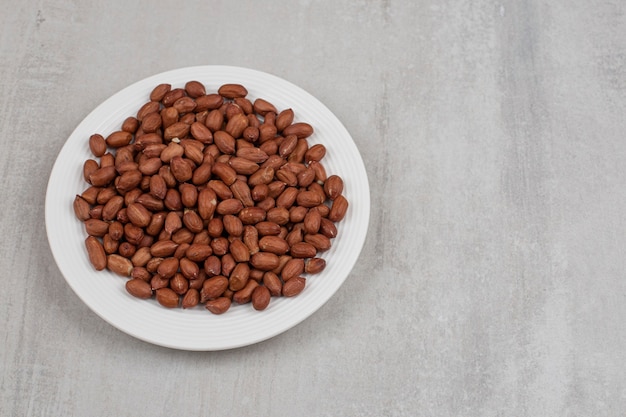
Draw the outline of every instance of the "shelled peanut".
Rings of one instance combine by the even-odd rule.
[[[246,88],[239,84],[224,84],[214,93],[208,93],[202,83],[190,80],[181,89],[162,83],[153,89],[147,102],[123,122],[119,129],[105,137],[97,133],[88,138],[92,157],[84,162],[83,177],[89,185],[73,202],[75,214],[84,224],[87,235],[85,242],[88,257],[95,270],[107,269],[127,278],[126,289],[133,296],[144,299],[154,298],[165,307],[191,308],[201,305],[214,314],[225,313],[233,305],[250,303],[255,310],[264,310],[274,296],[294,297],[304,290],[308,276],[321,272],[327,264],[320,254],[329,249],[337,233],[336,223],[346,216],[348,202],[343,194],[344,182],[338,175],[328,175],[322,163],[327,148],[321,143],[310,145],[308,139],[315,131],[309,123],[295,122],[293,109],[280,110],[262,98],[250,99]]]

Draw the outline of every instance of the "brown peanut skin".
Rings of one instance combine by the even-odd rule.
[[[343,180],[337,175],[328,176],[322,162],[328,149],[322,144],[309,142],[309,137],[315,133],[313,125],[296,120],[291,108],[281,110],[263,98],[249,98],[246,87],[237,83],[224,84],[211,94],[200,81],[190,80],[181,88],[164,83],[156,86],[134,116],[126,117],[120,128],[103,136],[95,133],[89,137],[89,149],[94,159],[86,160],[82,174],[89,187],[74,198],[73,206],[76,217],[85,224],[87,256],[96,270],[108,269],[129,279],[124,283],[129,294],[141,299],[154,297],[163,307],[188,309],[201,305],[214,314],[223,314],[235,303],[250,303],[255,310],[265,310],[274,296],[294,297],[304,290],[307,281],[301,274],[316,274],[325,269],[326,261],[317,255],[329,248],[338,231],[335,224],[346,216],[348,209]]]
[[[220,297],[225,292],[228,287],[229,283],[228,278],[219,274],[204,281],[200,294],[201,295],[200,302],[205,303],[206,301]]]
[[[292,134],[296,135],[299,139],[303,139],[308,137],[312,135],[314,131],[313,127],[309,123],[299,122],[298,123],[294,123],[287,127],[283,129],[283,135],[288,135]]]
[[[247,281],[245,286],[238,291],[234,292],[232,301],[239,304],[245,304],[250,302],[252,298],[253,291],[260,285],[257,281],[251,279]]]
[[[127,281],[125,285],[126,291],[135,297],[143,299],[147,299],[152,297],[152,289],[149,283],[143,280],[136,278],[134,278]]]
[[[234,83],[230,83],[222,85],[218,89],[218,94],[226,98],[233,99],[239,97],[245,97],[248,93],[247,89],[243,85]]]
[[[306,242],[299,242],[291,246],[290,252],[293,257],[298,258],[311,258],[315,256],[318,250],[311,244]]]
[[[315,258],[311,258],[306,261],[305,266],[304,272],[308,274],[315,274],[319,273],[325,269],[326,265],[326,261],[322,258],[314,257]]]
[[[286,263],[281,272],[281,277],[285,282],[295,277],[300,276],[304,272],[305,268],[305,261],[300,258],[292,258]]]
[[[92,153],[95,157],[100,157],[105,154],[107,149],[107,145],[103,136],[99,134],[93,134],[89,140],[89,146]]]
[[[107,269],[119,275],[124,276],[130,276],[133,268],[132,262],[127,258],[117,254],[111,254],[107,256]]]
[[[225,313],[230,307],[232,302],[230,298],[226,297],[220,297],[213,300],[207,301],[204,307],[212,313],[217,315]]]
[[[349,204],[347,200],[343,195],[339,195],[334,199],[328,215],[328,219],[334,222],[339,222],[345,217]]]
[[[129,145],[133,137],[131,133],[122,130],[111,133],[105,140],[107,145],[112,148],[120,148],[124,146]]]
[[[339,176],[335,175],[330,175],[326,180],[323,187],[324,191],[330,200],[334,200],[340,195],[342,194],[344,186],[343,180]]]
[[[256,286],[253,291],[251,297],[252,305],[255,310],[260,311],[265,310],[269,304],[271,299],[271,295],[270,291],[267,287],[263,286]]]
[[[163,306],[167,308],[174,308],[178,307],[180,299],[179,300],[179,295],[175,293],[172,289],[168,288],[160,288],[156,290],[156,298],[159,303]]]
[[[186,293],[183,298],[182,303],[182,308],[186,309],[195,307],[195,306],[199,304],[199,299],[200,295],[198,290],[193,288],[190,288]]]
[[[149,95],[151,101],[155,101],[158,102],[162,100],[166,93],[167,94],[171,89],[171,85],[169,84],[164,83],[158,85],[151,91],[150,96]]]
[[[84,221],[88,220],[90,217],[90,204],[82,197],[76,194],[73,204],[74,213],[79,220]]]
[[[206,94],[206,90],[204,85],[200,82],[196,80],[191,80],[186,83],[184,88],[186,93],[191,97],[193,98],[197,98]]]
[[[105,269],[107,265],[107,255],[105,251],[103,246],[97,238],[93,236],[88,236],[85,241],[89,259],[94,268],[99,271]]]
[[[292,124],[295,115],[293,110],[289,108],[282,111],[277,115],[275,121],[275,125],[278,131],[279,132],[283,132],[286,128]],[[288,135],[283,135],[286,136]]]
[[[296,277],[284,283],[282,291],[283,296],[288,297],[293,297],[299,294],[305,289],[306,279],[302,277]]]
[[[272,253],[266,252],[258,252],[251,256],[250,261],[251,265],[255,268],[265,271],[269,271],[275,268],[279,265],[280,261],[278,256]]]

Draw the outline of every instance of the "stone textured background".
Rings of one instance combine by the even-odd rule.
[[[0,235],[0,416],[167,416],[171,415],[342,416],[619,416],[626,415],[626,255],[626,140],[626,4],[618,1],[513,0],[495,1],[185,1],[0,1],[0,161],[2,177]],[[98,104],[129,84],[156,73],[182,66],[220,64],[249,67],[281,76],[315,95],[340,118],[357,143],[368,170],[372,207],[369,235],[359,262],[338,293],[314,315],[290,331],[260,344],[224,352],[183,352],[153,346],[121,333],[91,312],[68,287],[53,260],[45,232],[44,205],[47,180],[58,152],[78,123]]]

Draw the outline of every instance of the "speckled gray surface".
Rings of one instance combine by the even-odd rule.
[[[626,210],[626,5],[616,1],[400,1],[160,2],[28,1],[13,3],[3,0],[0,21],[0,128],[2,183],[0,234],[0,299],[0,416],[158,416],[181,415],[340,416],[619,416],[626,414],[626,282],[625,278]],[[357,266],[336,295],[314,315],[290,331],[260,344],[223,352],[183,352],[152,346],[119,332],[92,313],[69,288],[55,265],[45,236],[44,207],[47,179],[58,151],[80,120],[107,97],[139,79],[173,68],[208,64],[238,65],[276,74],[314,94],[337,115],[352,135],[366,164],[371,188],[372,213],[368,238]]]

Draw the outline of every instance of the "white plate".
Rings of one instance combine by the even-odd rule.
[[[334,294],[346,279],[360,254],[367,232],[370,208],[369,186],[363,161],[351,136],[334,114],[317,99],[302,89],[273,75],[245,68],[225,66],[199,66],[174,70],[149,77],[126,88],[103,102],[80,123],[64,145],[53,167],[47,190],[45,211],[47,234],[55,261],[69,285],[88,307],[103,319],[123,332],[150,343],[172,348],[203,351],[236,348],[265,340],[288,330],[314,313]],[[327,260],[327,267],[322,273],[309,277],[305,290],[295,298],[273,298],[266,311],[257,312],[249,305],[233,305],[224,315],[214,315],[200,306],[189,310],[163,308],[154,300],[141,300],[128,295],[124,286],[126,279],[106,271],[95,271],[88,260],[84,243],[86,236],[83,224],[75,217],[72,207],[73,198],[88,188],[82,177],[82,167],[85,159],[92,157],[88,146],[88,137],[95,132],[104,135],[119,129],[125,117],[134,114],[148,99],[150,91],[160,83],[170,83],[174,87],[182,87],[189,79],[203,82],[209,92],[215,92],[221,84],[238,83],[245,85],[251,99],[259,97],[269,100],[279,109],[293,108],[297,121],[306,121],[314,126],[315,134],[309,138],[310,144],[322,143],[328,148],[324,163],[328,174],[339,174],[345,181],[345,195],[350,204],[346,217],[338,224],[338,234],[330,250],[321,255]]]

